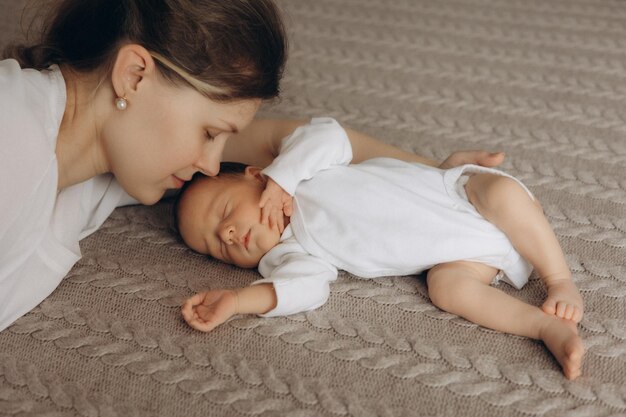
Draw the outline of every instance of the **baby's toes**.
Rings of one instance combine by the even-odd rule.
[[[577,323],[578,323],[582,320],[583,314],[583,309],[579,307],[575,307],[574,310],[574,312],[571,320]]]
[[[575,311],[576,313],[576,306],[574,306],[570,304],[569,303],[565,309],[565,317],[562,318],[569,320],[571,321],[574,316]]]
[[[567,303],[563,302],[557,302],[556,305],[556,316],[560,317],[561,318],[566,318],[566,313],[568,305]]]
[[[549,298],[547,299],[546,299],[542,306],[542,310],[546,313],[552,315],[556,314],[556,302],[553,298]]]

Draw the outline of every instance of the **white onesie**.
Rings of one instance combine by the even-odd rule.
[[[81,256],[78,241],[96,230],[117,206],[136,202],[120,186],[111,175],[101,175],[57,193],[58,167],[55,152],[57,138],[66,103],[66,87],[61,71],[55,65],[48,71],[22,70],[15,60],[0,61],[0,304],[0,331],[37,305],[53,291]]]
[[[254,283],[273,282],[278,301],[276,308],[264,315],[268,317],[292,314],[317,308],[326,302],[329,294],[329,283],[337,278],[337,269],[342,269],[363,278],[417,274],[437,264],[461,260],[480,262],[500,269],[504,274],[504,280],[518,289],[526,283],[533,268],[517,252],[503,232],[482,217],[467,199],[462,186],[469,172],[486,172],[511,177],[501,171],[472,165],[466,165],[447,170],[386,158],[378,158],[351,165],[352,154],[350,142],[345,132],[333,118],[316,118],[283,140],[280,154],[264,172],[294,197],[294,213],[277,246],[271,249],[260,261],[259,272],[265,278]]]

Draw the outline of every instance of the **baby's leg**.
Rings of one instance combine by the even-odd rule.
[[[520,254],[531,263],[547,287],[548,296],[542,306],[544,312],[577,322],[583,318],[583,302],[579,292],[572,280],[570,272],[558,241],[538,202],[532,200],[523,188],[511,178],[490,174],[477,174],[470,177],[465,188],[469,199],[481,215],[504,232]]]
[[[573,379],[580,375],[584,347],[577,333],[576,325],[571,321],[561,319],[551,314],[547,314],[539,308],[525,303],[489,285],[498,271],[496,269],[479,263],[461,261],[436,265],[429,271],[427,277],[429,296],[434,304],[444,310],[460,316],[479,325],[496,330],[530,338],[542,340],[561,365],[567,379]]]

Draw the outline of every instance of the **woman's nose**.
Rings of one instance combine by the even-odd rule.
[[[209,157],[202,158],[196,163],[196,167],[205,175],[210,176],[214,176],[218,175],[220,168],[220,158],[209,155]]]
[[[219,173],[222,154],[226,139],[225,135],[218,135],[212,142],[208,142],[195,165],[203,173],[208,176],[215,176]]]

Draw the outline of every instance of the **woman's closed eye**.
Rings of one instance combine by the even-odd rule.
[[[205,133],[206,138],[210,141],[214,141],[218,135],[220,133],[214,132],[213,132],[206,130]]]

